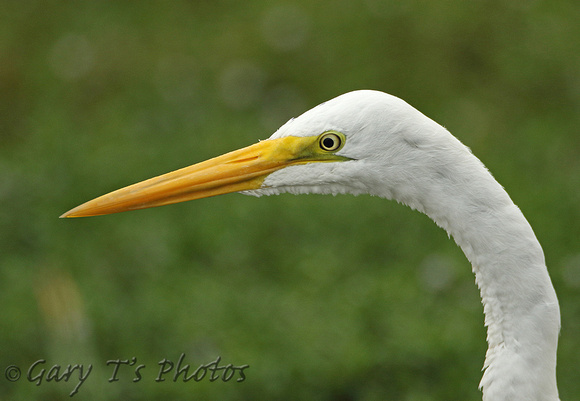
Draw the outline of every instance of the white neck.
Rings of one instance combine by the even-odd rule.
[[[558,301],[546,268],[542,249],[525,217],[487,170],[471,153],[466,151],[463,162],[451,164],[429,176],[421,177],[422,195],[418,198],[414,195],[409,205],[424,212],[453,237],[472,264],[484,307],[485,323],[488,329],[487,339],[489,344],[484,367],[485,371],[480,384],[484,400],[558,400],[555,370],[556,366],[556,352],[560,321]]]

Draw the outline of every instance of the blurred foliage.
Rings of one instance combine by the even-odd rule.
[[[84,201],[118,187],[246,145],[266,137],[289,118],[343,92],[363,88],[383,90],[403,98],[451,130],[481,158],[524,211],[540,239],[561,304],[563,324],[558,357],[558,378],[562,400],[579,398],[580,315],[580,3],[572,0],[467,1],[248,1],[3,1],[0,5],[0,325],[1,369],[17,364],[24,375],[16,383],[0,377],[0,400],[65,400],[78,381],[31,383],[24,378],[30,364],[46,358],[46,366],[91,363],[94,370],[75,398],[96,400],[249,399],[352,400],[476,400],[486,346],[482,309],[469,264],[454,243],[426,217],[394,203],[370,197],[283,196],[255,199],[235,194],[162,208],[90,219],[58,220],[58,215]],[[228,381],[154,381],[164,357],[176,362],[182,352],[193,369],[221,358],[221,366],[249,364],[244,382]],[[106,361],[134,357],[144,366],[141,382],[133,383],[133,368],[120,368],[117,382],[108,383],[113,371]]]

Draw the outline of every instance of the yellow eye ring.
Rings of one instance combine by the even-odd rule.
[[[344,142],[342,135],[336,132],[326,132],[320,136],[319,141],[319,145],[322,150],[332,152],[339,150],[343,146]]]

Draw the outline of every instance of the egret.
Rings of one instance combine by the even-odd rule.
[[[560,323],[558,300],[547,270],[543,251],[529,223],[502,187],[470,150],[444,128],[399,98],[379,91],[361,90],[347,93],[321,104],[284,124],[268,139],[230,153],[114,191],[76,207],[60,217],[78,217],[108,214],[169,204],[234,192],[258,196],[284,193],[303,194],[368,194],[398,201],[425,214],[451,235],[471,263],[483,304],[488,344],[480,386],[484,400],[559,400],[556,378],[556,354]]]

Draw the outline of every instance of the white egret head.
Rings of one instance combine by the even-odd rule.
[[[443,128],[400,99],[379,91],[361,90],[347,93],[321,104],[284,124],[269,139],[231,153],[118,190],[86,203],[66,213],[62,217],[76,217],[106,214],[157,206],[232,192],[241,192],[258,196],[282,193],[367,193],[397,200],[422,210],[425,189],[419,181],[427,181],[434,174],[445,174],[443,167],[449,164],[445,160],[454,157],[453,152],[470,152]]]

